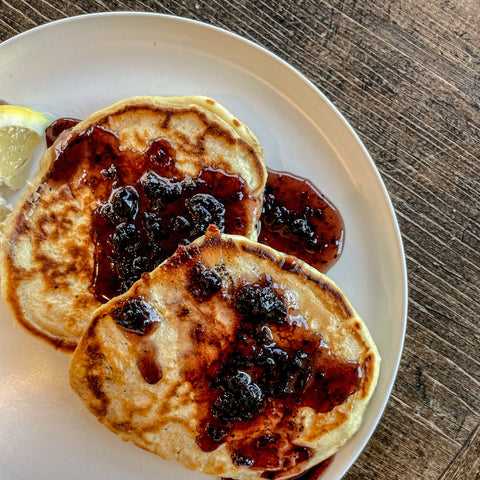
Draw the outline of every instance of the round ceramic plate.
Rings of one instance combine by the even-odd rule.
[[[360,430],[335,456],[322,480],[340,479],[364,447],[379,420],[391,391],[402,349],[406,320],[406,281],[405,264],[398,227],[388,195],[372,161],[356,135],[332,104],[301,74],[267,51],[237,36],[207,25],[175,17],[136,13],[114,13],[74,17],[31,30],[0,45],[0,81],[2,98],[11,103],[25,105],[58,117],[81,118],[116,101],[135,95],[157,95],[168,96],[200,94],[214,98],[250,127],[264,146],[266,165],[278,170],[286,170],[310,179],[332,200],[343,216],[346,232],[343,256],[328,273],[344,291],[371,331],[383,359],[379,381]],[[36,479],[155,479],[198,480],[212,477],[189,471],[124,442],[97,422],[70,389],[68,383],[69,356],[59,352],[31,336],[16,325],[6,305],[1,302],[2,333],[0,340],[0,476],[3,480]],[[13,203],[17,196],[4,192]],[[36,162],[43,149],[43,145],[36,153]]]

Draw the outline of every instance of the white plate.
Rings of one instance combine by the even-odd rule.
[[[372,161],[356,135],[333,105],[301,74],[267,51],[239,37],[216,28],[181,18],[142,13],[110,13],[71,18],[37,28],[0,44],[0,80],[2,99],[51,113],[54,118],[68,116],[81,118],[120,99],[135,95],[164,95],[202,94],[215,98],[251,127],[264,146],[266,163],[273,168],[287,170],[311,179],[338,207],[346,225],[346,240],[342,258],[328,273],[345,292],[370,329],[383,358],[379,383],[360,430],[337,454],[322,480],[338,479],[346,472],[365,445],[379,420],[391,390],[401,353],[405,331],[407,288],[405,264],[398,227],[387,193]],[[67,379],[69,356],[55,351],[17,327],[3,301],[0,306],[3,327],[0,342],[0,478],[4,480],[35,479],[132,479],[198,480],[211,477],[187,471],[122,441],[98,423],[70,390]]]

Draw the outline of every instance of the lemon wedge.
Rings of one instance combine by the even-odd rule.
[[[44,133],[45,129],[50,123],[49,119],[44,115],[26,107],[13,105],[0,105],[0,183],[3,183],[14,189],[19,189],[25,184],[29,171],[31,158],[35,149]]]
[[[12,207],[11,205],[7,203],[6,199],[1,196],[0,197],[0,223],[4,221],[8,215],[12,211]],[[1,225],[0,228],[1,230]]]

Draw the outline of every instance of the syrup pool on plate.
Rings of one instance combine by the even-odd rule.
[[[297,257],[324,273],[331,268],[341,255],[344,239],[344,226],[342,218],[339,212],[331,202],[309,181],[291,173],[279,172],[269,169],[264,198],[264,205],[260,223],[259,242],[283,252]]]

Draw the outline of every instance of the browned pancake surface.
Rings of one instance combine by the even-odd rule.
[[[191,227],[187,234],[177,233],[173,226],[174,208],[195,193],[223,198],[230,223],[225,222],[225,231],[240,234],[255,239],[266,177],[262,148],[249,129],[213,100],[198,96],[169,98],[155,97],[137,97],[120,102],[93,115],[60,137],[42,158],[39,173],[28,187],[4,226],[2,248],[2,295],[10,305],[18,321],[30,331],[62,350],[72,350],[76,345],[93,311],[104,301],[125,290],[139,275],[138,271],[124,273],[129,282],[115,279],[138,258],[143,270],[152,268],[176,249],[175,241],[186,242],[202,234]],[[113,191],[133,185],[141,194],[144,185],[142,175],[147,171],[166,177],[183,195],[168,211],[156,209],[155,218],[170,215],[163,239],[154,238],[144,227],[141,249],[137,252],[120,240],[114,245],[111,240],[119,223],[133,224],[140,231],[145,223],[140,212],[134,221],[113,216],[104,218],[101,206],[110,200]],[[170,245],[154,258],[150,244],[161,244],[169,239]],[[241,194],[228,206],[225,199],[233,197],[229,189],[232,182]],[[146,211],[153,208],[151,196],[138,200]],[[114,261],[125,248],[128,252],[122,265]]]
[[[170,460],[176,460],[188,468],[223,477],[242,479],[265,478],[283,479],[296,475],[334,454],[359,428],[364,411],[376,385],[380,359],[367,328],[343,294],[331,280],[302,262],[242,237],[223,235],[211,227],[206,236],[179,250],[168,260],[122,295],[97,310],[72,359],[70,370],[70,384],[97,419],[126,440]]]

